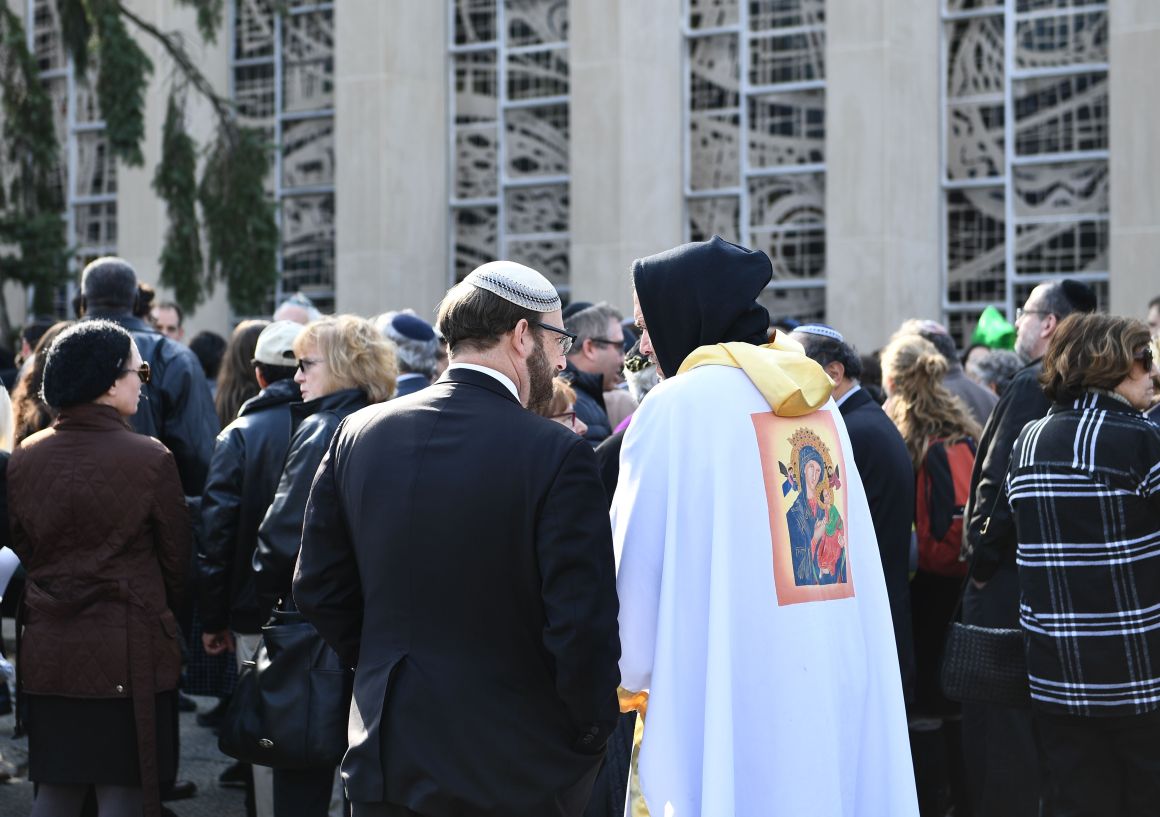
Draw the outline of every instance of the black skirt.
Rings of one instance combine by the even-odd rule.
[[[138,747],[132,700],[128,699],[87,699],[27,694],[22,699],[27,702],[26,722],[29,744],[29,779],[37,783],[141,786]],[[156,695],[156,741],[160,781],[170,781],[176,778],[178,746],[177,694],[174,690]]]

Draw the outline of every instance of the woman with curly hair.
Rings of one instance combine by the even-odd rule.
[[[281,601],[283,609],[293,609],[291,594],[292,577],[302,537],[303,513],[314,476],[342,419],[360,409],[389,399],[395,391],[397,368],[394,346],[368,320],[350,315],[339,315],[310,322],[294,341],[293,348],[299,366],[295,377],[304,402],[290,408],[294,430],[275,497],[259,529],[255,581],[260,609],[267,615]],[[274,769],[274,817],[326,817],[335,768],[298,770]]]
[[[966,404],[947,389],[942,382],[948,368],[947,360],[932,343],[918,335],[905,334],[896,336],[881,353],[883,384],[888,395],[884,408],[902,436],[915,469],[916,489],[915,536],[917,544],[917,568],[910,583],[912,628],[915,653],[915,698],[911,713],[912,740],[918,745],[931,740],[931,752],[917,752],[916,780],[923,813],[944,806],[948,787],[962,814],[966,813],[959,705],[943,697],[938,677],[945,631],[956,606],[968,566],[959,559],[964,507],[980,429]],[[941,761],[930,758],[941,753]]]

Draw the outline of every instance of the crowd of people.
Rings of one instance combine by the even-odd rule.
[[[32,817],[163,815],[167,801],[197,794],[180,776],[180,713],[194,692],[222,699],[199,722],[225,729],[233,684],[272,660],[262,637],[279,617],[296,616],[313,626],[345,680],[331,702],[350,714],[341,763],[234,763],[221,779],[247,787],[247,811],[259,817],[520,815],[725,817],[735,815],[1145,815],[1160,799],[1160,546],[1160,435],[1156,401],[1160,297],[1148,304],[1148,322],[1099,313],[1093,290],[1076,280],[1045,281],[1032,291],[1005,339],[961,349],[945,326],[927,318],[907,321],[874,354],[860,354],[835,325],[772,322],[760,300],[773,274],[768,256],[713,237],[633,262],[631,317],[606,303],[564,302],[540,272],[506,260],[483,264],[445,294],[432,323],[408,308],[369,317],[323,314],[297,294],[266,320],[241,321],[227,338],[204,331],[185,342],[181,308],[156,297],[122,258],[100,258],[84,268],[76,321],[28,323],[9,409],[0,405],[7,491],[1,542],[19,559],[0,612],[18,617],[15,702],[0,682],[0,708],[15,706],[36,788]],[[959,611],[966,624],[1023,630],[1030,695],[1027,707],[948,699],[939,680],[945,632]],[[312,712],[319,701],[282,702]]]

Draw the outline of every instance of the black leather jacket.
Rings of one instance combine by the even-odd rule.
[[[240,633],[257,634],[264,622],[256,594],[252,562],[257,546],[258,529],[275,496],[291,439],[291,407],[302,402],[298,386],[291,378],[273,383],[242,405],[238,418],[218,435],[202,501],[204,538],[198,558],[202,629],[209,634],[228,628]]]
[[[612,431],[609,419],[604,405],[603,394],[603,375],[582,372],[569,361],[562,376],[570,382],[576,394],[575,413],[588,426],[584,438],[594,447],[611,435]]]
[[[274,499],[258,530],[258,545],[253,560],[259,608],[266,618],[281,598],[290,600],[293,573],[300,545],[306,503],[315,474],[340,423],[346,416],[371,404],[361,389],[346,389],[291,407],[291,417],[295,427]]]
[[[129,422],[135,431],[158,438],[174,456],[185,495],[195,497],[202,495],[216,436],[220,426],[200,363],[188,348],[161,335],[140,319],[127,314],[110,314],[99,311],[87,313],[86,318],[109,320],[120,325],[132,334],[143,359],[152,369],[151,382],[142,388],[142,404]]]

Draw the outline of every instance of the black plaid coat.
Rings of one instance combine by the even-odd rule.
[[[1026,424],[1015,445],[1006,484],[1017,530],[1021,623],[1025,633],[1031,695],[1036,707],[1053,712],[1087,716],[1119,716],[1139,714],[1160,708],[1160,427],[1114,397],[1092,393],[1068,405],[1055,405],[1045,418]]]

